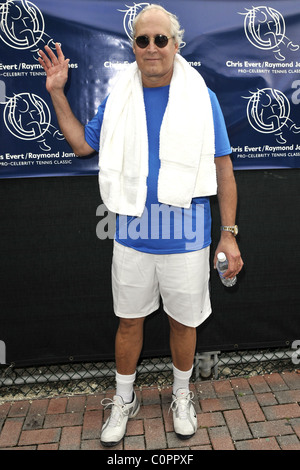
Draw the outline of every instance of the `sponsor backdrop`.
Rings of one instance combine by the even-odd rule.
[[[119,72],[134,60],[129,40],[132,18],[146,4],[128,1],[69,0],[0,1],[0,177],[0,218],[1,222],[0,251],[0,364],[25,365],[113,359],[115,331],[118,323],[113,313],[110,280],[112,241],[109,237],[100,240],[96,233],[103,216],[97,177],[97,154],[87,158],[77,158],[61,135],[45,84],[45,75],[38,62],[38,51],[46,44],[53,48],[56,41],[61,43],[66,57],[70,58],[70,78],[66,92],[75,113],[83,124],[93,117],[99,105],[109,92]],[[223,110],[233,150],[232,158],[236,170],[253,170],[235,172],[239,191],[238,221],[240,232],[238,240],[245,264],[236,286],[230,289],[224,288],[215,271],[211,268],[211,283],[213,314],[198,330],[197,351],[210,351],[276,347],[287,347],[300,338],[299,237],[300,75],[300,0],[265,1],[163,0],[161,4],[178,15],[186,32],[181,53],[204,77],[209,87],[216,92]],[[145,339],[142,358],[169,354],[168,322],[161,308],[145,322]],[[213,254],[220,235],[217,199],[211,198],[213,222]]]
[[[70,58],[70,79],[67,89],[67,96],[77,117],[83,124],[93,117],[99,105],[109,92],[118,72],[135,59],[131,49],[130,37],[132,18],[148,3],[92,0],[7,0],[0,2],[0,108],[1,122],[0,177],[56,176],[61,175],[91,175],[97,173],[97,155],[84,159],[77,159],[59,130],[49,95],[45,88],[45,74],[38,61],[38,51],[47,44],[54,49],[54,42],[60,42],[66,57]],[[277,168],[295,168],[300,166],[300,118],[299,114],[300,92],[300,5],[298,0],[267,1],[262,2],[211,0],[184,1],[164,0],[162,5],[177,14],[186,33],[181,53],[203,76],[211,89],[216,92],[223,110],[232,146],[234,169]]]

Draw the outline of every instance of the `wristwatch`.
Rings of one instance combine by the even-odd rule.
[[[237,236],[238,232],[238,226],[236,225],[232,226],[221,226],[221,231],[227,231],[231,232],[234,236]]]

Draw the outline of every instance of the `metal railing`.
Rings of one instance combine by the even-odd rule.
[[[94,362],[92,363],[74,363],[18,368],[12,365],[8,366],[2,365],[0,369],[0,400],[20,399],[30,397],[53,396],[67,394],[87,394],[104,391],[115,386],[115,362]],[[274,372],[291,371],[297,367],[292,359],[292,350],[270,349],[265,350],[224,352],[216,351],[205,352],[196,354],[192,381],[213,379],[217,380],[227,378],[266,374]],[[164,386],[171,385],[173,380],[171,357],[160,357],[142,360],[137,370],[136,386]]]

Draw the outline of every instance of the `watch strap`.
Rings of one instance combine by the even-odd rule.
[[[234,226],[221,226],[221,231],[227,231],[231,232],[235,237],[238,233],[238,226],[236,225],[232,225]]]

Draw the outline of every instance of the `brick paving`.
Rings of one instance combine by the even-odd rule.
[[[185,451],[198,450],[300,450],[300,374],[296,371],[246,378],[237,378],[222,380],[198,381],[191,385],[198,419],[198,431],[191,439],[183,441],[177,438],[173,430],[172,416],[169,412],[171,397],[171,388],[141,387],[136,390],[141,402],[141,409],[136,418],[129,420],[124,441],[110,450],[166,450],[173,449]],[[114,390],[110,389],[103,393],[88,395],[64,396],[8,402],[0,399],[0,450],[107,450],[100,444],[100,431],[103,422],[106,418],[108,410],[103,411],[101,399],[113,397]]]

